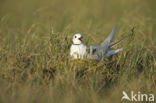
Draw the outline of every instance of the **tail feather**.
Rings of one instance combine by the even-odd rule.
[[[117,41],[112,43],[113,44],[110,44],[109,48],[110,48],[119,43],[125,39],[129,37],[129,35],[126,36],[121,39]]]
[[[107,52],[104,56],[104,57],[108,57],[119,52],[123,50],[123,48],[120,48],[116,50],[111,50]]]

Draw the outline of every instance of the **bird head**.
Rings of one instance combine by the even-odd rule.
[[[73,37],[73,44],[78,45],[82,43],[83,42],[83,38],[82,34],[75,34]]]

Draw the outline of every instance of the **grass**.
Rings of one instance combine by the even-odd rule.
[[[123,90],[129,93],[133,90],[136,94],[139,90],[142,93],[152,93],[156,95],[156,43],[155,26],[156,28],[155,13],[155,1],[145,0],[124,1],[116,0],[117,1],[83,0],[76,1],[68,0],[65,1],[61,0],[47,0],[43,1],[39,0],[22,0],[20,1],[16,0],[12,1],[6,0],[2,0],[0,3],[0,103],[52,103],[50,102],[59,103],[78,103],[82,102],[87,103],[121,103],[122,92]],[[115,39],[116,41],[126,35],[130,35],[130,38],[124,41],[114,48],[124,47],[124,51],[104,60],[97,62],[90,60],[71,60],[69,56],[69,50],[71,43],[71,39],[74,33],[83,33],[86,45],[98,44],[106,38],[115,24],[120,24]]]

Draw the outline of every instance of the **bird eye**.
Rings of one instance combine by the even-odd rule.
[[[77,38],[77,36],[74,37]]]

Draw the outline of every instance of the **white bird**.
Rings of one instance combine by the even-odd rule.
[[[122,48],[121,48],[114,50],[110,47],[112,47],[117,44],[121,41],[128,37],[129,36],[126,36],[123,38],[113,43],[112,42],[113,39],[115,35],[117,29],[117,25],[116,24],[112,31],[106,39],[99,45],[91,45],[90,48],[90,52],[88,55],[86,50],[86,46],[87,45],[83,44],[82,38],[83,40],[83,36],[80,34],[75,34],[73,37],[73,43],[70,50],[70,56],[75,59],[79,58],[80,59],[84,59],[84,57],[91,58],[91,59],[100,60],[100,59],[108,57],[119,52],[123,50]]]
[[[73,44],[71,45],[70,52],[70,56],[74,59],[84,59],[86,55],[86,46],[87,45],[83,44],[83,36],[80,34],[75,34],[73,37],[72,42],[73,40]]]

